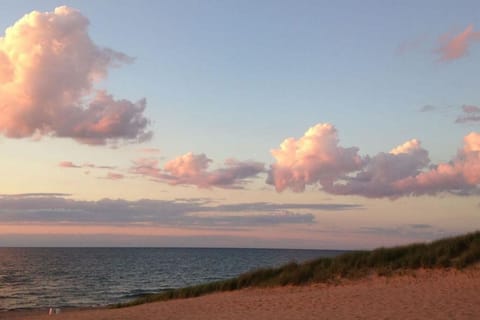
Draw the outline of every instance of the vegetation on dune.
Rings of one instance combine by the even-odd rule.
[[[293,262],[277,268],[268,268],[260,269],[243,274],[235,278],[177,289],[155,294],[146,295],[131,302],[115,305],[115,307],[124,307],[156,301],[161,301],[179,298],[189,298],[215,292],[236,290],[248,287],[264,287],[273,286],[296,285],[311,283],[324,283],[336,281],[341,278],[356,279],[374,272],[381,275],[388,275],[397,272],[410,269],[452,267],[460,269],[480,261],[480,231],[464,235],[440,240],[429,243],[420,243],[390,248],[380,248],[370,251],[358,251],[346,253],[332,258],[320,258],[300,264]]]

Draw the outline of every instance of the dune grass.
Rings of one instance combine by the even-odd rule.
[[[381,275],[389,275],[397,272],[422,268],[439,268],[452,267],[460,269],[480,261],[480,231],[455,237],[438,240],[430,243],[419,243],[389,248],[380,248],[370,251],[358,251],[346,253],[332,258],[320,258],[299,264],[292,262],[277,268],[267,268],[255,270],[241,275],[235,278],[166,291],[161,293],[146,295],[127,303],[118,304],[112,307],[124,307],[156,301],[161,301],[173,299],[195,297],[215,292],[236,290],[248,287],[263,287],[334,282],[342,278],[355,279],[374,273]]]

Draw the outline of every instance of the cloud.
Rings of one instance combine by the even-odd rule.
[[[335,194],[349,195],[349,194],[365,196],[370,198],[387,197],[395,198],[405,194],[396,188],[395,187],[395,182],[419,174],[430,162],[427,151],[422,148],[418,140],[413,139],[393,149],[388,153],[380,153],[372,157],[366,157],[364,161],[364,167],[359,171],[346,178],[342,181],[323,186],[326,191]],[[409,190],[405,190],[407,195]]]
[[[421,142],[416,139],[412,139],[392,149],[389,153],[396,156],[402,154],[411,154],[417,151],[421,151]],[[425,152],[422,151],[423,155]]]
[[[480,111],[480,107],[472,105],[463,105],[462,108],[463,112],[468,114],[475,113],[479,113]]]
[[[433,228],[433,226],[428,224],[410,224],[409,227],[415,229],[429,229]]]
[[[462,115],[458,116],[455,122],[458,123],[479,122],[480,120],[480,107],[472,105],[463,105],[462,108]]]
[[[117,168],[114,166],[98,165],[97,165],[90,163],[86,163],[82,165],[82,167],[87,168],[104,169],[109,169],[109,170]]]
[[[160,149],[156,148],[143,148],[139,150],[141,152],[147,154],[158,154],[162,151]]]
[[[132,173],[149,177],[155,180],[162,180],[163,175],[161,169],[159,166],[159,162],[157,159],[147,158],[140,158],[133,161],[133,165],[130,170],[131,174]]]
[[[473,132],[464,137],[464,145],[463,149],[459,150],[457,155],[453,160],[448,163],[443,163],[436,165],[433,169],[422,172],[417,175],[405,178],[402,180],[395,182],[395,188],[401,191],[405,191],[411,194],[417,195],[428,194],[434,194],[444,191],[448,191],[459,194],[469,194],[477,189],[477,186],[480,182],[480,134]]]
[[[437,50],[437,52],[440,56],[440,61],[450,61],[458,59],[463,57],[468,54],[469,47],[473,42],[480,41],[480,32],[476,32],[473,25],[469,25],[465,30],[460,33],[456,35],[448,34],[444,35],[440,38],[441,46]]]
[[[105,177],[105,179],[114,180],[120,180],[124,178],[124,175],[119,173],[110,172],[109,171]]]
[[[356,195],[372,198],[378,198],[387,197],[393,199],[403,196],[432,195],[443,192],[466,195],[477,191],[477,186],[480,182],[480,133],[471,133],[464,138],[464,147],[451,162],[434,165],[430,162],[428,151],[422,148],[420,141],[416,139],[410,140],[394,148],[389,152],[381,152],[374,156],[359,157],[357,148],[344,148],[339,146],[336,129],[332,125],[326,124],[320,124],[309,129],[305,135],[297,140],[293,138],[286,139],[282,144],[280,149],[271,150],[277,162],[271,165],[267,183],[275,185],[276,190],[280,192],[288,188],[295,192],[303,192],[306,185],[318,186],[327,193],[339,195]],[[467,110],[475,111],[472,107]]]
[[[81,166],[77,165],[70,161],[63,161],[58,164],[60,167],[67,168],[81,168]]]
[[[44,197],[66,197],[71,196],[71,194],[65,193],[22,193],[20,194],[0,194],[0,199],[14,198],[17,199],[25,198]]]
[[[426,36],[424,35],[423,35],[408,41],[403,42],[398,45],[395,51],[397,55],[403,55],[409,52],[414,51],[415,51],[421,48],[424,43],[428,40]]]
[[[214,211],[241,212],[252,212],[259,211],[261,212],[293,210],[304,210],[327,211],[346,211],[356,209],[364,209],[361,205],[354,204],[332,203],[334,204],[316,203],[311,204],[305,203],[280,203],[258,202],[251,203],[245,203],[231,204],[219,205],[209,210]]]
[[[376,226],[375,227],[371,226],[361,227],[356,230],[352,230],[353,233],[375,235],[383,237],[393,238],[404,238],[409,239],[410,244],[413,240],[411,239],[416,239],[416,241],[423,240],[421,241],[436,239],[450,235],[452,235],[443,230],[436,227],[432,225],[426,224],[405,224],[401,225],[395,225],[386,227]]]
[[[81,164],[76,164],[70,161],[61,161],[58,165],[59,167],[68,168],[81,168],[100,169],[106,169],[111,170],[117,168],[113,166],[97,165],[90,163],[86,163],[79,165]]]
[[[437,109],[437,107],[432,105],[426,105],[422,106],[419,110],[421,112],[428,112],[433,111]]]
[[[190,152],[167,162],[161,170],[158,160],[149,158],[142,158],[135,160],[130,172],[149,177],[158,182],[166,182],[172,185],[193,185],[202,188],[218,187],[223,188],[242,188],[249,178],[253,178],[265,171],[264,164],[252,161],[240,161],[233,159],[227,159],[224,163],[224,167],[208,171],[211,161],[205,154],[194,154]]]
[[[343,148],[338,145],[338,138],[336,128],[329,124],[318,124],[307,131],[300,139],[288,138],[283,141],[279,149],[273,149],[271,152],[276,161],[271,167],[267,181],[267,183],[274,185],[277,191],[282,191],[289,188],[297,192],[304,191],[306,184],[330,184],[337,179],[347,173],[353,171],[360,169],[362,165],[362,161],[358,154],[358,148]]]
[[[208,168],[209,164],[213,160],[207,158],[205,154],[200,154],[196,155],[191,152],[171,160],[165,164],[164,169],[168,172],[175,177],[188,179],[189,178],[194,178],[198,176]]]
[[[283,204],[263,203],[244,203],[224,205],[215,205],[202,201],[152,200],[146,199],[134,201],[106,199],[95,201],[81,201],[46,194],[37,196],[15,195],[0,196],[0,222],[7,223],[48,223],[102,225],[157,225],[179,227],[232,228],[276,225],[307,224],[313,223],[315,219],[312,212],[325,211],[338,211],[349,210],[362,207],[354,204],[299,204],[291,203]]]
[[[116,99],[105,91],[95,89],[95,83],[106,77],[109,69],[125,63],[131,63],[133,59],[119,52],[106,48],[102,48],[93,43],[87,32],[89,22],[79,11],[62,5],[51,12],[34,11],[26,15],[6,30],[4,37],[0,38],[0,106],[2,113],[0,120],[0,133],[10,138],[17,138],[49,136],[71,138],[81,143],[98,145],[122,140],[129,142],[143,141],[150,138],[151,132],[147,130],[149,120],[143,115],[146,105],[145,99],[134,102]]]
[[[457,113],[460,108],[460,114],[456,116],[455,123],[459,124],[472,123],[480,122],[480,107],[475,105],[466,104],[459,107],[457,106],[436,106],[426,105],[419,109],[420,112],[433,112],[433,111],[444,114],[444,115],[449,117],[453,117],[452,113]]]

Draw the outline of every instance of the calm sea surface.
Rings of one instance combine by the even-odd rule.
[[[342,251],[257,249],[152,248],[0,248],[0,310],[54,307],[80,307],[105,305],[130,300],[143,294],[233,277],[259,267],[278,266],[293,260],[300,262],[322,256],[334,256]]]

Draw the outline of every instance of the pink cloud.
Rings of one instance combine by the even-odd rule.
[[[75,165],[73,162],[69,161],[63,161],[58,164],[60,167],[67,168],[81,168],[81,166]]]
[[[186,178],[198,176],[208,168],[209,164],[213,160],[207,158],[205,154],[200,154],[196,155],[190,152],[167,162],[164,167],[165,171],[169,172],[173,176],[180,178]]]
[[[468,52],[469,46],[474,42],[480,40],[480,32],[474,31],[473,25],[469,25],[465,30],[460,33],[456,35],[448,34],[444,35],[440,38],[441,46],[436,50],[440,55],[440,61],[449,61],[461,58],[465,56]]]
[[[114,180],[119,180],[124,178],[124,175],[119,173],[109,172],[108,172],[105,178],[107,179]]]
[[[248,179],[256,177],[259,173],[264,172],[264,164],[252,161],[238,161],[234,159],[227,159],[224,164],[224,167],[213,170],[209,170],[209,166],[212,161],[204,154],[194,154],[190,152],[169,161],[164,165],[163,169],[159,167],[159,163],[157,159],[141,158],[135,161],[130,172],[149,177],[158,182],[166,182],[172,185],[193,185],[202,188],[218,187],[223,188],[241,188],[246,183]]]
[[[283,141],[279,149],[273,149],[271,152],[276,161],[271,167],[267,183],[274,185],[277,191],[282,191],[289,188],[296,192],[304,191],[306,185],[311,184],[330,184],[337,179],[347,173],[360,169],[362,165],[362,160],[358,154],[358,148],[345,148],[338,146],[338,140],[337,131],[334,126],[327,124],[318,124],[307,131],[300,139],[288,138]]]
[[[426,194],[433,194],[444,191],[451,191],[459,193],[467,193],[475,188],[480,182],[480,134],[473,132],[464,137],[464,147],[460,150],[455,158],[450,163],[442,163],[430,170],[421,173],[415,176],[406,178],[397,182],[395,186],[398,190],[403,191],[417,195]]]
[[[140,158],[133,161],[133,165],[131,169],[130,170],[132,173],[144,176],[150,177],[156,180],[161,180],[163,176],[161,168],[159,166],[159,161],[156,159],[144,158]]]
[[[466,113],[479,113],[480,111],[480,107],[472,105],[463,105],[462,108],[463,112]]]
[[[456,194],[467,194],[472,193],[480,182],[480,133],[471,133],[464,138],[464,146],[452,161],[435,165],[431,164],[428,153],[417,139],[410,140],[394,148],[389,153],[381,152],[374,156],[368,156],[360,157],[357,153],[359,148],[344,148],[339,146],[336,129],[332,125],[326,124],[320,124],[310,128],[300,139],[288,138],[282,143],[279,149],[271,150],[276,162],[271,165],[267,183],[274,185],[276,190],[280,192],[288,188],[295,192],[302,192],[307,185],[317,186],[327,193],[342,195],[356,195],[372,198],[378,198],[387,197],[393,199],[403,196],[432,195],[443,192],[448,192]]]
[[[0,120],[0,133],[11,138],[17,138],[50,136],[71,138],[81,143],[92,144],[103,144],[120,140],[132,142],[146,140],[152,135],[147,129],[149,122],[143,114],[146,104],[144,99],[137,102],[126,100],[117,100],[105,91],[96,90],[94,86],[97,81],[106,77],[109,68],[131,62],[132,58],[113,50],[96,46],[88,35],[88,20],[76,10],[65,6],[56,8],[53,12],[42,13],[34,11],[26,15],[6,30],[4,37],[0,38],[0,106],[2,113]]]
[[[415,152],[421,150],[421,145],[420,141],[416,139],[412,139],[392,149],[389,153],[394,155],[405,154],[410,154]]]

